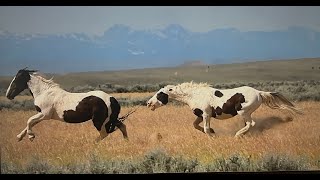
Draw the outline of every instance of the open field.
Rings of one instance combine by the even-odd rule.
[[[74,87],[87,85],[94,86],[101,84],[114,84],[128,86],[139,84],[144,85],[144,84],[171,83],[178,83],[186,81],[206,82],[211,84],[222,83],[247,82],[281,81],[315,80],[320,80],[320,58],[309,58],[307,59],[285,60],[277,60],[254,62],[228,64],[210,65],[209,71],[206,73],[207,66],[193,66],[165,68],[155,68],[131,70],[114,71],[94,72],[73,73],[65,74],[60,74],[54,75],[54,81],[60,84],[62,88],[67,89]],[[3,76],[0,79],[0,89],[6,89],[13,77]],[[49,74],[47,78],[51,78],[53,76]],[[14,75],[17,72],[13,72]]]
[[[304,101],[320,101],[320,95],[319,91],[320,87],[320,80],[301,80],[299,81],[277,81],[261,82],[245,83],[241,82],[231,83],[227,83],[215,84],[214,87],[220,89],[225,89],[243,86],[245,85],[250,86],[258,90],[274,92],[278,92],[282,94],[286,97],[291,101],[295,102]],[[83,92],[87,92],[91,90],[101,90],[108,93],[116,98],[119,102],[122,107],[129,107],[138,105],[142,106],[146,105],[146,101],[157,91],[163,86],[159,87],[159,84],[156,86],[134,86],[138,88],[128,88],[124,94],[122,91],[126,89],[126,86],[120,88],[121,92],[123,93],[115,93],[118,91],[111,90],[111,94],[108,89],[99,89],[99,87],[87,87],[81,88]],[[5,96],[0,96],[0,109],[9,109],[17,111],[22,110],[34,110],[35,106],[34,107],[33,99],[29,92],[26,90],[22,93],[13,100],[12,101],[8,100]],[[182,105],[182,103],[173,100],[168,104],[178,105]],[[139,90],[139,87],[143,87],[144,92],[135,92],[135,90]],[[26,95],[25,93],[30,94]]]
[[[54,167],[65,169],[60,171],[67,173],[72,173],[72,167],[77,167],[81,164],[87,164],[89,169],[91,161],[103,162],[123,160],[127,162],[139,161],[148,152],[159,149],[174,157],[180,156],[186,159],[196,160],[201,164],[209,164],[223,158],[227,159],[232,156],[243,157],[253,163],[271,155],[279,155],[282,162],[287,156],[294,159],[287,164],[301,164],[301,169],[314,170],[320,170],[320,121],[319,102],[305,101],[296,104],[305,111],[305,115],[295,117],[291,122],[288,114],[275,110],[270,109],[263,105],[253,114],[256,124],[244,138],[237,139],[233,137],[234,133],[244,125],[238,117],[227,120],[212,120],[211,127],[216,131],[216,137],[211,138],[193,128],[192,123],[195,117],[187,106],[178,106],[168,105],[158,109],[154,112],[142,106],[125,121],[130,141],[125,141],[119,131],[112,133],[101,142],[97,144],[93,141],[98,135],[91,121],[80,124],[71,124],[55,121],[45,121],[40,123],[33,128],[37,138],[31,143],[26,136],[20,143],[16,139],[16,135],[25,127],[27,118],[36,113],[35,111],[14,111],[5,109],[0,111],[1,145],[1,157],[3,173],[25,172],[30,173],[38,172],[29,165],[37,161],[44,162]],[[121,116],[129,111],[132,107],[122,107]],[[105,165],[100,167],[101,172],[109,172],[107,166]],[[206,169],[199,169],[196,171],[210,171],[210,167]],[[109,168],[115,168],[116,164],[111,164]],[[52,172],[48,168],[44,173]],[[78,171],[86,173],[86,169]],[[250,169],[240,166],[245,170]]]
[[[80,124],[71,124],[55,121],[45,121],[40,123],[33,128],[37,138],[31,143],[26,136],[20,143],[16,139],[16,135],[21,132],[26,125],[27,119],[35,113],[32,98],[26,90],[12,101],[7,100],[4,95],[12,77],[0,77],[0,127],[1,173],[142,173],[165,172],[196,172],[219,171],[261,171],[284,170],[320,170],[320,92],[320,58],[307,59],[270,61],[222,65],[210,65],[209,72],[204,71],[208,66],[182,67],[119,71],[73,73],[62,75],[55,75],[54,81],[60,84],[63,89],[74,92],[82,92],[99,89],[109,93],[119,100],[121,107],[121,116],[136,107],[140,108],[125,121],[130,141],[125,141],[119,131],[114,132],[98,144],[93,141],[99,135],[91,121]],[[174,84],[191,80],[198,82],[207,82],[217,88],[231,88],[243,85],[248,85],[260,90],[280,92],[304,111],[305,115],[295,117],[291,121],[287,113],[270,109],[263,105],[252,115],[257,124],[242,138],[238,139],[233,137],[236,131],[243,127],[243,123],[238,116],[227,120],[211,120],[211,127],[216,131],[216,136],[212,138],[194,129],[192,124],[196,117],[187,106],[172,102],[154,112],[146,108],[145,101],[150,97],[162,86],[170,83]]]

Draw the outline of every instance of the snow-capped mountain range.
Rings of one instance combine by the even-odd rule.
[[[9,74],[16,73],[17,68],[26,66],[40,69],[45,72],[61,73],[66,72],[129,69],[136,68],[159,67],[175,66],[191,60],[200,60],[209,64],[239,62],[249,60],[288,59],[293,58],[316,57],[320,57],[320,32],[310,29],[302,27],[290,27],[286,30],[268,31],[270,32],[258,31],[253,31],[243,32],[234,28],[220,29],[215,29],[204,33],[192,32],[177,24],[172,24],[162,29],[157,29],[135,30],[126,25],[117,24],[105,31],[103,35],[99,36],[91,36],[81,33],[57,34],[18,34],[0,30],[0,74]]]

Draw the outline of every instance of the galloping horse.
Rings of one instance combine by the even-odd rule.
[[[195,83],[191,82],[189,83],[183,83],[175,86],[173,85],[168,85],[161,89],[151,98],[147,102],[147,107],[151,107],[153,111],[157,108],[167,104],[170,98],[180,101],[189,105],[193,112],[197,117],[193,124],[195,128],[211,136],[214,132],[212,128],[210,128],[210,118],[212,117],[216,119],[227,119],[239,115],[241,116],[244,122],[244,127],[238,131],[235,135],[237,137],[247,132],[251,126],[255,126],[255,122],[252,119],[251,114],[263,103],[273,109],[286,109],[293,113],[303,114],[302,112],[295,107],[292,103],[279,93],[275,92],[266,92],[257,90],[251,87],[246,86],[230,89],[215,89],[205,83]],[[199,124],[204,120],[204,128],[200,127]]]
[[[15,98],[19,93],[28,88],[34,99],[35,109],[39,112],[28,119],[26,128],[21,133],[16,136],[20,142],[27,133],[31,142],[36,137],[32,131],[33,126],[42,121],[51,119],[58,120],[69,123],[81,123],[92,119],[95,128],[99,131],[100,135],[95,141],[99,141],[105,138],[110,133],[114,131],[116,127],[120,129],[125,139],[128,139],[126,127],[118,118],[120,111],[120,105],[116,99],[102,91],[92,91],[85,93],[71,93],[64,90],[56,83],[53,82],[52,79],[48,80],[42,77],[33,70],[27,70],[25,68],[18,71],[16,75],[11,82],[6,93],[6,97],[11,100]]]

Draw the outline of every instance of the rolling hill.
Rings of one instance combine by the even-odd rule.
[[[183,65],[174,67],[152,68],[126,70],[112,71],[101,71],[59,74],[47,74],[47,78],[54,76],[54,81],[60,84],[64,88],[70,88],[76,86],[90,85],[95,86],[101,84],[136,85],[134,84],[153,84],[165,82],[182,82],[186,81],[207,82],[212,84],[217,83],[245,82],[280,81],[313,80],[320,80],[320,58],[310,58],[308,59],[274,60],[258,61],[254,62],[227,64],[212,64],[204,65],[198,64],[185,66]],[[2,89],[7,88],[13,76],[0,76],[0,88]]]

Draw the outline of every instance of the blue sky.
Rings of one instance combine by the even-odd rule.
[[[116,24],[121,24],[128,25],[135,29],[145,29],[162,28],[170,24],[179,24],[191,31],[196,32],[204,32],[218,28],[236,28],[242,31],[259,30],[268,31],[285,29],[291,26],[301,26],[320,31],[320,6],[246,6],[174,6],[110,6],[99,7],[91,6],[58,6],[54,7],[44,6],[2,6],[0,9],[0,30],[18,33],[39,33],[44,34],[69,33],[73,32],[84,33],[88,35],[100,35],[107,29]]]

